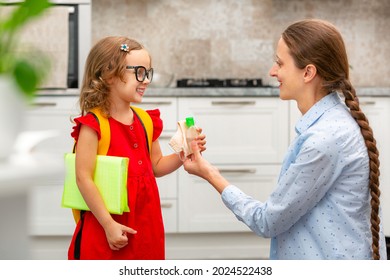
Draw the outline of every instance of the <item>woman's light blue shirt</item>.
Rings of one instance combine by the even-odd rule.
[[[258,235],[271,238],[270,259],[372,259],[372,242],[370,218],[371,208],[368,184],[369,180],[369,160],[366,147],[358,125],[337,93],[331,93],[315,104],[296,124],[297,137],[291,144],[283,163],[277,186],[268,199],[263,203],[246,195],[233,185],[228,186],[222,194],[223,202],[235,215]],[[385,237],[381,229],[380,240],[381,258],[386,259]]]

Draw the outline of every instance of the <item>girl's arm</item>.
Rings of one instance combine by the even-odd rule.
[[[158,139],[156,139],[152,144],[152,153],[151,158],[153,169],[154,175],[157,177],[161,177],[171,173],[179,168],[183,163],[178,155],[174,153],[171,154],[166,156],[163,156]]]
[[[153,167],[154,175],[157,177],[161,177],[171,173],[179,168],[183,163],[183,161],[178,154],[173,153],[167,156],[163,156],[158,139],[153,142],[152,147],[152,154],[151,158]],[[204,134],[201,134],[195,138],[197,144],[199,148],[200,152],[206,150],[205,144],[206,142]],[[199,127],[199,134],[202,131]]]
[[[127,241],[126,233],[130,233],[132,234],[136,233],[133,229],[123,226],[115,221],[107,210],[100,194],[93,180],[93,175],[96,163],[97,150],[98,146],[98,138],[96,132],[88,126],[82,125],[77,143],[76,160],[76,181],[82,195],[87,205],[106,232],[107,239],[111,249],[118,250],[127,245],[128,239]]]

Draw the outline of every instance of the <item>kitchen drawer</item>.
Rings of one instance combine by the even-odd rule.
[[[28,111],[30,112],[41,113],[49,112],[52,113],[57,113],[60,111],[68,112],[71,114],[78,114],[80,111],[78,102],[79,98],[78,96],[37,96],[33,101]]]
[[[186,172],[181,170],[179,174],[178,198],[179,204],[178,213],[179,219],[179,232],[240,232],[251,231],[248,227],[237,219],[233,213],[226,207],[222,201],[220,194],[206,181],[195,176],[187,174]],[[264,202],[268,197],[276,186],[280,167],[279,165],[218,165],[222,175],[231,183],[237,186],[245,193],[260,201]]]
[[[70,118],[79,115],[79,110],[77,107],[77,102],[78,98],[73,96],[68,96],[66,97],[38,97],[34,100],[34,104],[27,110],[23,130],[28,131],[43,131],[47,130],[56,132],[58,136],[41,141],[34,149],[34,152],[39,152],[53,154],[62,157],[64,153],[72,151],[74,141],[70,134],[74,125]]]
[[[75,228],[75,223],[71,209],[61,207],[61,203],[63,187],[62,178],[59,178],[59,180],[50,184],[33,187],[29,195],[28,211],[30,224],[29,223],[30,231],[30,235],[47,236],[49,235],[54,236],[68,236],[72,235]]]
[[[250,97],[240,98],[228,98],[221,97],[217,98],[183,98],[179,100],[179,118],[184,118],[188,116],[193,116],[197,125],[202,128],[207,140],[207,151],[203,153],[204,157],[213,163],[218,164],[277,164],[281,163],[288,146],[289,140],[288,103],[281,101],[277,98],[254,98]]]

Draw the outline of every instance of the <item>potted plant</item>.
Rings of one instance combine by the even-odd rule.
[[[46,70],[42,66],[43,59],[38,59],[33,55],[24,55],[16,51],[19,44],[22,44],[18,37],[19,31],[29,22],[33,19],[38,17],[47,9],[51,6],[48,0],[24,0],[26,1],[15,3],[11,12],[4,12],[5,8],[9,2],[0,1],[0,128],[2,137],[0,137],[0,161],[6,159],[12,151],[13,145],[22,125],[24,106],[27,101],[31,100],[35,93],[37,88],[44,78]]]

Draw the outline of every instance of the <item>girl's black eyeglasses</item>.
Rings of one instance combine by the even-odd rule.
[[[137,82],[144,82],[145,78],[147,77],[150,83],[151,81],[152,83],[153,75],[153,68],[151,68],[148,70],[143,66],[126,66],[126,69],[134,69],[135,74]]]

